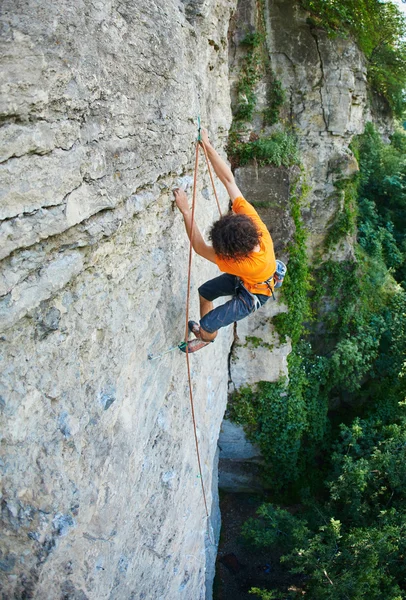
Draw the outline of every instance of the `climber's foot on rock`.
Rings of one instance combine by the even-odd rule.
[[[198,323],[192,320],[189,320],[188,323],[188,327],[190,332],[194,334],[197,337],[195,338],[201,339],[200,327]]]
[[[196,352],[201,349],[210,344],[215,340],[206,342],[198,338],[197,338],[182,344],[178,347],[182,352],[190,354]]]

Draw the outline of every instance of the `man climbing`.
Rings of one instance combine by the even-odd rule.
[[[207,130],[202,129],[201,140],[216,174],[226,188],[232,203],[232,210],[213,224],[210,233],[211,245],[206,244],[195,222],[193,229],[193,248],[197,254],[216,264],[224,274],[204,283],[199,289],[200,309],[200,324],[189,320],[189,329],[197,338],[188,342],[188,353],[195,352],[214,341],[218,330],[251,314],[266,302],[272,294],[274,284],[273,277],[277,268],[272,239],[268,230],[256,211],[243,197],[236,183],[231,170],[209,142]],[[192,214],[185,191],[179,188],[174,190],[176,204],[183,216],[187,234],[190,240],[192,225]],[[222,296],[232,296],[231,300],[215,309],[212,301]]]

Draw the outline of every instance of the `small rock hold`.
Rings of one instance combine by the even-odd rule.
[[[61,589],[62,594],[61,596],[61,600],[89,600],[85,593],[81,590],[76,589],[71,581],[67,580],[62,584]]]
[[[69,575],[73,573],[73,568],[72,561],[68,561],[64,566],[64,569],[67,575]]]
[[[70,527],[73,527],[75,524],[73,518],[69,515],[65,515],[58,513],[53,520],[53,526],[57,533],[57,534],[61,536],[66,535]]]
[[[126,572],[128,568],[128,564],[129,564],[127,557],[126,557],[122,555],[119,560],[118,565],[118,570],[122,573]]]
[[[16,556],[12,554],[8,555],[4,556],[6,557],[0,559],[0,570],[8,573],[12,571],[15,565],[16,561]]]
[[[67,411],[63,411],[59,416],[58,421],[58,427],[61,432],[64,436],[65,438],[69,438],[71,436],[71,432],[68,421],[68,415]]]
[[[101,392],[100,399],[100,401],[105,411],[113,404],[116,399],[114,392],[110,391],[103,391],[105,392]]]
[[[56,307],[52,307],[47,310],[42,307],[36,312],[35,319],[37,323],[36,333],[37,339],[42,340],[46,338],[50,334],[58,329],[61,316],[60,311]]]
[[[17,517],[18,515],[18,507],[15,503],[11,502],[7,502],[7,506],[9,510],[13,517]]]

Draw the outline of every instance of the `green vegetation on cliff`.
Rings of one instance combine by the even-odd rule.
[[[384,143],[372,125],[368,125],[364,134],[352,143],[360,165],[360,174],[351,184],[351,197],[356,206],[358,243],[354,260],[343,262],[328,261],[314,270],[311,297],[315,328],[313,335],[305,335],[305,323],[309,321],[309,310],[296,310],[296,319],[279,323],[280,332],[293,337],[293,351],[289,360],[290,380],[276,384],[261,383],[256,390],[242,389],[233,399],[232,412],[235,419],[245,424],[250,438],[260,445],[266,461],[264,475],[272,491],[272,504],[264,504],[257,516],[245,525],[243,533],[248,543],[256,547],[266,547],[279,554],[286,569],[286,578],[279,590],[251,590],[258,598],[295,598],[305,592],[312,600],[361,599],[366,598],[396,600],[406,599],[405,541],[406,505],[406,291],[405,286],[406,135],[401,131],[394,133],[390,144]],[[296,241],[298,261],[289,263],[289,275],[284,284],[285,300],[294,308],[299,275],[306,273],[307,286],[311,279],[300,250],[302,243],[299,236]],[[302,583],[288,589],[289,573]],[[294,503],[294,514],[285,508]],[[330,248],[340,240],[338,232]]]
[[[234,168],[246,164],[252,160],[256,160],[259,165],[271,164],[275,166],[284,166],[288,167],[299,163],[299,159],[296,136],[290,130],[273,132],[269,134],[264,133],[263,128],[278,123],[280,109],[286,98],[281,83],[276,77],[272,69],[266,42],[264,9],[265,5],[264,0],[259,0],[256,5],[256,31],[252,33],[247,33],[239,45],[244,57],[239,62],[239,75],[235,85],[236,99],[233,108],[233,122],[230,130],[227,150],[228,156]],[[266,84],[266,107],[261,110],[257,105],[257,85],[262,79]],[[260,123],[260,132],[249,131],[247,125],[255,119]]]
[[[299,160],[299,156],[296,139],[290,132],[278,132],[266,137],[261,137],[253,136],[253,139],[248,142],[244,142],[240,140],[241,130],[239,133],[234,129],[230,132],[228,146],[228,153],[231,158],[234,166],[242,166],[255,159],[260,166],[270,164],[278,167],[283,166],[287,167],[298,164]]]

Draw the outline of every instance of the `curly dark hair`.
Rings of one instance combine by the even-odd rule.
[[[261,234],[250,217],[245,214],[230,212],[222,217],[212,225],[209,236],[216,254],[223,259],[231,259],[237,261],[241,260],[247,257],[259,243]]]

